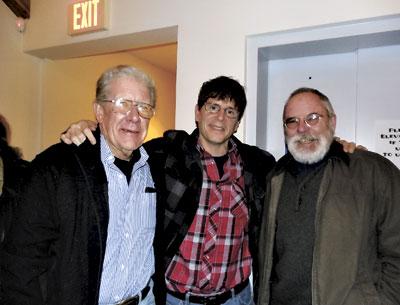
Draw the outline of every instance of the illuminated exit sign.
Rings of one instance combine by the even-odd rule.
[[[68,10],[68,35],[75,35],[87,33],[104,30],[107,28],[107,5],[107,0],[88,0],[84,1],[75,1],[69,5]]]

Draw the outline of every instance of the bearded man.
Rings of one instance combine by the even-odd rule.
[[[284,107],[283,124],[288,153],[280,159],[268,179],[265,207],[259,245],[260,279],[258,305],[358,305],[363,304],[376,305],[380,304],[391,305],[400,304],[400,170],[388,160],[372,152],[357,150],[352,154],[345,153],[339,143],[333,141],[336,124],[336,115],[327,96],[315,89],[301,87],[291,94]]]

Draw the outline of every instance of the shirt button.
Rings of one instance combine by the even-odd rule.
[[[124,271],[125,267],[122,263],[121,268],[122,271],[123,269]]]
[[[125,238],[129,238],[130,234],[129,236],[129,233],[125,233]]]

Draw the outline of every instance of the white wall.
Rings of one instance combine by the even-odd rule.
[[[194,125],[193,105],[202,82],[217,75],[224,74],[233,76],[244,83],[245,67],[245,36],[249,35],[322,24],[400,13],[400,0],[355,0],[350,2],[346,0],[329,1],[313,0],[294,1],[290,0],[255,0],[251,1],[227,0],[204,0],[200,1],[186,0],[110,0],[110,31],[71,38],[66,35],[66,15],[67,0],[50,1],[46,0],[32,0],[32,17],[24,41],[24,48],[28,51],[54,47],[79,42],[162,28],[178,25],[178,56],[176,128],[191,129]]]
[[[49,57],[53,54],[69,56],[73,53],[86,50],[85,45],[94,48],[111,48],[118,43],[118,38],[131,39],[139,33],[161,29],[167,29],[151,38],[153,42],[172,39],[169,27],[177,26],[178,49],[176,123],[176,128],[191,130],[194,126],[194,116],[193,111],[198,91],[203,81],[221,74],[230,75],[245,83],[245,46],[246,36],[264,33],[380,16],[400,13],[400,0],[355,0],[350,2],[346,0],[327,1],[317,0],[256,0],[250,1],[228,0],[204,0],[200,1],[186,0],[110,0],[110,27],[108,31],[74,37],[68,37],[67,32],[66,10],[69,0],[50,1],[46,0],[31,0],[31,17],[24,38],[24,50],[32,54],[39,54],[44,57]],[[91,42],[101,39],[101,46]],[[107,43],[113,37],[113,44]],[[238,136],[243,136],[241,128]]]

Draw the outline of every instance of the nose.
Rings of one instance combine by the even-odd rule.
[[[136,106],[132,105],[131,109],[128,111],[126,115],[127,119],[132,121],[136,122],[140,120],[140,116],[138,110]]]
[[[221,108],[218,112],[217,114],[217,118],[222,121],[222,119],[223,121],[226,115],[225,110],[226,109]]]
[[[300,133],[303,133],[309,129],[309,127],[304,120],[299,120],[299,123],[297,127],[297,131]]]

